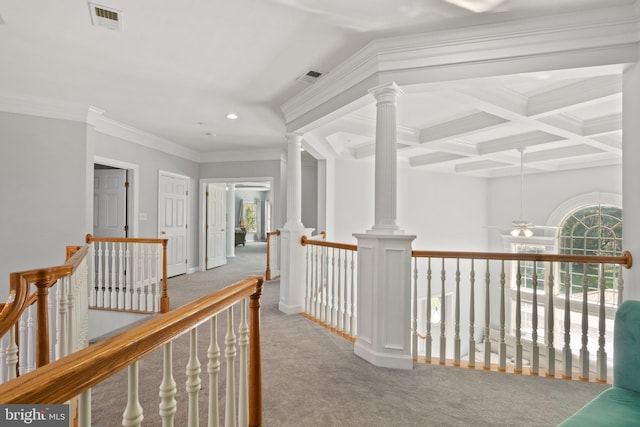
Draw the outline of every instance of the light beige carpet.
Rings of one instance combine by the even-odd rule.
[[[353,345],[342,338],[298,315],[285,315],[278,310],[279,280],[267,282],[262,302],[263,416],[265,426],[327,427],[336,426],[555,426],[608,386],[418,364],[408,372],[374,367],[353,354]],[[245,247],[236,247],[237,257],[230,259],[228,264],[207,272],[178,277],[170,280],[170,294],[173,308],[250,275],[264,274],[265,244],[249,244]],[[121,416],[126,404],[126,370],[93,390],[93,426],[121,426]],[[144,426],[161,426],[158,413],[161,353],[157,352],[141,363],[141,400],[145,413]],[[186,426],[187,403],[185,389],[188,339],[181,336],[174,346],[174,372],[179,394],[175,426]],[[204,326],[199,334],[199,350],[203,384],[200,394],[201,425],[206,425],[207,378],[206,367],[206,354],[209,338],[208,327]],[[219,345],[224,353],[222,328],[219,333]],[[223,379],[219,385],[222,393],[225,384]]]

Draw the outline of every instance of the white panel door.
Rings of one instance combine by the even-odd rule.
[[[206,213],[206,268],[208,269],[220,266],[226,263],[226,228],[227,224],[226,217],[226,184],[208,184],[206,199],[207,200]]]
[[[187,226],[188,188],[189,182],[188,178],[161,173],[159,179],[159,238],[168,238],[167,253],[167,268],[169,277],[187,273]]]
[[[122,238],[126,237],[126,190],[125,186],[126,180],[126,171],[121,169],[96,169],[94,172],[94,184],[93,235],[96,237],[111,237]]]

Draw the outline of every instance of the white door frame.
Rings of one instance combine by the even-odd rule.
[[[126,170],[129,172],[128,177],[129,187],[128,202],[128,213],[129,237],[138,237],[139,223],[139,165],[122,161],[99,156],[94,156],[93,160],[94,166],[96,163],[108,166]],[[91,179],[91,186],[92,196],[94,183],[92,174]],[[93,211],[93,196],[92,198],[91,208]],[[93,218],[93,213],[90,217]]]
[[[175,173],[159,169],[158,170],[158,176],[157,180],[158,186],[158,192],[156,202],[157,228],[157,238],[162,238],[160,227],[161,222],[160,213],[160,201],[161,195],[160,180],[162,175],[187,180],[187,191],[189,191],[191,183],[191,178],[188,176]],[[189,235],[190,232],[189,227],[189,207],[191,195],[187,192],[186,201],[186,208],[185,219],[187,227],[185,238],[185,248],[187,260],[190,260]],[[186,270],[186,274],[190,274],[189,262],[187,262]]]
[[[201,271],[206,271],[206,265],[205,258],[206,250],[205,246],[206,202],[206,186],[210,183],[225,183],[236,184],[246,182],[254,182],[261,181],[270,183],[271,191],[273,190],[274,181],[274,177],[243,177],[239,178],[208,178],[200,179],[199,190],[199,224],[198,229],[199,251],[200,256],[199,262]],[[227,227],[231,227],[235,228],[234,219],[231,219],[231,226],[229,223],[230,219],[227,217]]]

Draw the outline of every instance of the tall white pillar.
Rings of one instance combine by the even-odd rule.
[[[624,299],[640,300],[640,169],[638,165],[640,161],[640,122],[637,118],[640,114],[640,64],[635,63],[624,71],[623,78],[623,134],[622,179],[623,227],[623,249],[630,251],[634,259],[634,265],[623,273],[624,281]]]
[[[396,223],[397,215],[397,135],[396,112],[397,97],[402,93],[401,89],[394,83],[381,85],[368,91],[375,97],[377,110],[376,119],[375,182],[375,223],[370,231],[374,233],[396,233],[399,229]]]
[[[285,229],[302,229],[303,225],[301,219],[301,182],[302,178],[301,167],[301,158],[302,136],[298,134],[287,134],[288,146],[287,181],[287,220],[284,226]]]
[[[229,184],[228,182],[227,187],[227,253],[227,257],[235,257],[235,229],[236,225],[235,204],[235,184]]]
[[[357,334],[354,349],[355,354],[377,366],[410,370],[413,366],[411,331],[411,244],[416,236],[403,234],[396,223],[397,197],[397,160],[396,143],[397,139],[396,106],[397,96],[402,93],[396,83],[383,85],[369,90],[377,102],[375,178],[375,225],[364,234],[353,234],[358,240],[358,267]]]
[[[301,170],[301,152],[302,136],[297,134],[288,134],[287,193],[287,220],[280,234],[281,267],[280,274],[280,291],[279,310],[287,314],[292,314],[304,311],[305,288],[305,259],[306,249],[301,245],[300,240],[303,235],[310,236],[312,229],[304,228],[301,219],[301,181],[302,177]]]

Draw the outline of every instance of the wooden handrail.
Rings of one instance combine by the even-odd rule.
[[[411,255],[414,257],[429,258],[477,259],[488,260],[511,260],[546,262],[590,263],[613,264],[618,264],[623,266],[628,269],[632,266],[633,262],[632,256],[629,251],[624,251],[621,256],[576,255],[555,254],[535,253],[537,254],[521,253],[489,252],[467,252],[445,251],[435,251],[413,250]]]
[[[303,246],[307,245],[311,245],[341,249],[348,250],[357,251],[357,245],[340,243],[336,242],[332,242],[320,240],[310,239],[306,236],[302,236],[300,242]]]
[[[37,303],[36,330],[36,366],[45,366],[49,361],[48,305],[49,290],[60,278],[72,275],[86,256],[89,248],[85,246],[76,251],[63,265],[54,267],[30,270],[21,272],[10,273],[10,285],[9,298],[0,311],[0,336],[6,334],[13,325],[15,325],[22,313],[32,304]],[[30,285],[35,284],[36,290],[32,295]]]
[[[163,264],[162,269],[163,273],[162,286],[162,290],[160,300],[160,313],[167,313],[170,309],[170,298],[168,294],[167,258],[167,253],[168,239],[152,238],[123,238],[101,237],[95,237],[91,234],[87,234],[85,239],[88,244],[95,242],[131,243],[154,244],[161,244],[163,252]]]
[[[61,404],[91,388],[149,354],[190,329],[211,317],[218,314],[244,298],[251,297],[251,305],[250,338],[252,345],[258,345],[260,340],[258,311],[260,306],[259,299],[262,293],[263,280],[260,276],[245,279],[174,310],[151,319],[144,323],[78,351],[7,383],[0,385],[0,402],[7,404],[29,403],[34,404]],[[260,384],[259,348],[250,351],[250,365],[249,390]],[[261,396],[255,391],[250,391],[250,413],[252,400],[254,411],[261,407]],[[261,415],[250,414],[250,419],[261,424]]]

